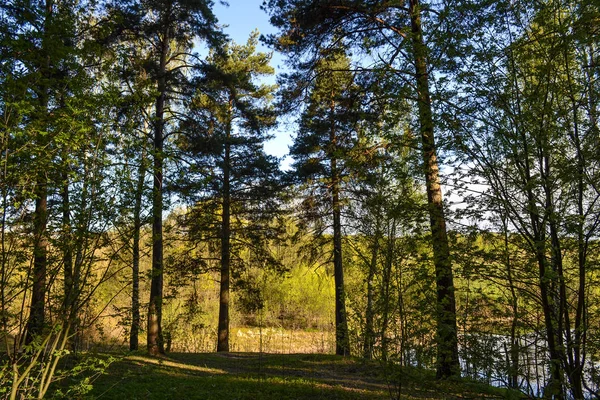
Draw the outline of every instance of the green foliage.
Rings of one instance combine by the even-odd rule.
[[[275,124],[275,114],[271,103],[274,86],[259,83],[258,78],[273,74],[269,54],[256,52],[258,32],[254,32],[244,45],[229,43],[220,51],[212,51],[196,84],[196,90],[189,102],[189,115],[182,124],[183,131],[179,138],[179,146],[186,154],[188,166],[182,170],[182,178],[177,187],[190,205],[188,212],[181,216],[180,223],[186,227],[190,240],[201,246],[208,246],[212,250],[222,246],[224,207],[227,211],[230,246],[226,251],[230,253],[234,276],[240,276],[244,269],[255,263],[270,267],[277,267],[277,261],[269,253],[266,243],[279,237],[280,227],[276,218],[280,213],[280,198],[281,184],[278,178],[279,171],[277,160],[263,151],[263,143],[271,137],[268,132]],[[200,251],[195,253],[197,264],[206,264]],[[214,268],[214,263],[208,263],[205,268]]]
[[[298,132],[289,153],[294,158],[292,179],[300,184],[302,200],[299,215],[301,219],[317,237],[323,235],[332,224],[333,190],[341,190],[343,200],[347,181],[357,173],[351,167],[353,154],[361,151],[358,135],[360,106],[362,99],[353,75],[350,71],[350,59],[342,48],[325,52],[313,72],[314,76],[306,76],[302,78],[313,83],[309,84],[310,91],[306,100],[306,105],[300,117]]]
[[[49,398],[56,399],[76,399],[85,398],[92,391],[94,381],[104,374],[106,374],[109,367],[113,363],[122,361],[121,357],[85,354],[84,355],[73,360],[67,359],[63,361],[65,365],[62,370],[57,371],[57,378],[56,389]]]
[[[23,347],[23,354],[2,353],[0,360],[0,383],[2,398],[11,399],[52,397],[53,398],[72,398],[77,395],[84,394],[91,390],[90,381],[106,371],[107,367],[116,359],[112,357],[104,357],[98,358],[87,355],[81,359],[73,354],[65,347],[69,336],[69,330],[57,325],[53,330],[44,337],[36,336],[34,341]]]

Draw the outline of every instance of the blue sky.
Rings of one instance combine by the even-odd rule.
[[[245,43],[249,37],[250,33],[256,29],[262,34],[275,33],[276,29],[270,25],[268,15],[259,8],[263,0],[229,0],[229,7],[221,5],[217,0],[213,11],[217,17],[221,25],[229,25],[223,29],[236,43]],[[274,132],[275,138],[265,144],[265,151],[268,153],[278,157],[284,157],[288,152],[288,147],[291,143],[291,134],[283,125]],[[283,58],[279,54],[273,53],[272,65],[277,72],[283,70]],[[260,44],[258,50],[268,52],[271,50]],[[282,163],[284,167],[289,164],[289,160],[286,160]]]
[[[213,10],[221,25],[229,25],[225,28],[225,32],[236,42],[245,42],[252,31],[257,29],[263,34],[270,33],[274,33],[275,29],[269,24],[268,15],[259,8],[262,3],[262,0],[229,0],[229,7],[224,6],[215,1],[215,6]]]

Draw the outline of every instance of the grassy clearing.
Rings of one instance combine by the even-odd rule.
[[[175,353],[163,358],[155,358],[142,355],[130,355],[111,365],[107,374],[97,380],[88,399],[228,399],[262,399],[266,400],[307,399],[397,399],[399,391],[402,399],[493,399],[508,398],[509,392],[464,381],[437,382],[429,371],[405,369],[392,373],[376,362],[366,362],[359,359],[317,354],[291,355],[258,354],[254,353],[205,354]]]
[[[335,330],[323,330],[315,331],[295,329],[286,329],[279,327],[248,327],[241,326],[230,328],[230,351],[235,352],[256,352],[281,354],[298,353],[315,353],[330,354],[335,351]],[[208,353],[216,350],[216,330],[204,329],[200,331],[196,330],[194,335],[190,335],[186,337],[176,337],[172,344],[172,352]]]

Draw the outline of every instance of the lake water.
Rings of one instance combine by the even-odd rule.
[[[460,346],[459,350],[463,375],[499,387],[509,387],[508,375],[510,360],[510,337],[500,335],[480,334],[478,335],[467,335],[459,338]],[[543,388],[547,385],[549,376],[548,367],[548,358],[546,350],[546,342],[538,332],[519,336],[518,344],[519,348],[518,387],[522,392],[532,397],[541,397],[543,393]],[[600,372],[600,364],[586,361],[586,385],[593,391],[598,392],[600,388],[597,377]],[[599,398],[588,391],[589,398]],[[591,378],[593,374],[597,379]]]

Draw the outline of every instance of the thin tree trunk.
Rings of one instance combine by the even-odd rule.
[[[89,232],[89,228],[91,217],[93,197],[89,195],[91,190],[93,193],[93,185],[90,168],[92,168],[90,164],[86,162],[83,167],[83,183],[81,189],[79,201],[79,209],[71,236],[71,255],[74,251],[74,262],[72,265],[71,281],[69,291],[70,293],[68,313],[65,317],[71,334],[70,344],[74,352],[81,348],[82,338],[81,331],[79,328],[80,323],[78,315],[82,285],[82,269],[84,262],[85,249],[88,248]]]
[[[544,213],[541,218],[535,202],[535,196],[531,184],[532,180],[531,169],[527,167],[527,193],[532,223],[535,227],[536,249],[539,271],[540,289],[542,297],[542,304],[545,320],[547,335],[548,352],[550,356],[550,370],[551,376],[544,393],[545,398],[564,399],[565,395],[564,391],[563,372],[561,367],[566,360],[562,333],[563,323],[563,315],[561,311],[564,307],[562,281],[562,258],[556,223],[555,207],[552,195],[551,164],[546,127],[546,118],[543,114],[539,120],[539,128],[538,135],[535,139],[538,147],[539,176],[545,198]],[[548,86],[551,78],[547,76],[548,80],[543,97],[543,109],[551,108],[553,104],[553,99]],[[550,232],[550,251],[551,259],[549,264],[547,258],[547,232],[548,227]],[[521,132],[525,152],[529,155],[525,134]]]
[[[584,230],[584,222],[585,218],[584,201],[586,186],[584,182],[585,176],[585,159],[581,143],[579,123],[579,108],[578,101],[570,90],[573,131],[571,137],[576,150],[577,165],[576,174],[577,189],[576,196],[578,222],[577,227],[577,250],[578,284],[577,297],[575,309],[575,319],[573,329],[573,340],[568,343],[569,359],[571,364],[568,373],[571,393],[574,399],[584,399],[583,386],[584,382],[583,369],[585,362],[585,342],[587,331],[584,315],[587,308],[585,291],[586,287],[587,242]],[[573,87],[567,47],[564,46],[564,58],[569,88]],[[568,315],[568,307],[564,312]],[[589,119],[594,122],[594,116]],[[588,96],[593,97],[592,92]],[[570,331],[570,325],[566,328]]]
[[[557,323],[555,315],[557,309],[551,283],[553,274],[547,260],[546,231],[546,226],[540,221],[540,217],[537,213],[537,209],[530,183],[532,179],[528,160],[525,156],[527,187],[527,195],[530,218],[533,229],[533,235],[536,259],[538,264],[538,274],[542,306],[546,331],[546,337],[550,359],[550,380],[547,386],[544,390],[544,397],[560,399],[564,398],[562,387],[561,356],[558,348],[559,340],[557,337]],[[529,154],[528,147],[523,137],[525,145],[525,154]]]
[[[373,356],[375,340],[374,323],[375,310],[374,309],[374,289],[375,291],[374,281],[376,273],[379,249],[380,233],[380,216],[378,211],[376,217],[376,226],[371,253],[371,257],[367,279],[367,305],[365,313],[365,334],[363,348],[363,357],[370,360]]]
[[[158,94],[155,110],[155,122],[153,144],[154,154],[153,177],[152,238],[153,243],[152,250],[152,263],[151,286],[148,316],[147,347],[149,353],[153,355],[164,354],[164,344],[162,334],[163,273],[163,223],[162,219],[163,209],[163,192],[162,194],[164,156],[163,152],[164,130],[165,123],[164,118],[164,113],[166,97],[166,69],[170,38],[169,28],[166,28],[161,41],[161,49],[158,80]]]
[[[569,377],[572,390],[572,394],[575,399],[583,399],[583,369],[585,362],[585,344],[587,332],[587,325],[585,319],[585,313],[587,308],[585,291],[586,287],[587,242],[584,232],[584,227],[583,223],[584,217],[584,192],[585,188],[584,181],[584,163],[577,128],[575,134],[578,157],[577,198],[578,215],[580,219],[577,229],[578,265],[578,276],[579,280],[577,298],[574,331],[574,340],[571,349],[573,353],[573,365]]]
[[[431,102],[429,91],[429,77],[427,67],[427,49],[424,42],[421,24],[421,8],[419,0],[409,0],[409,10],[411,18],[412,41],[415,66],[419,117],[426,185],[429,210],[436,278],[437,300],[437,328],[436,332],[437,350],[437,369],[436,374],[438,378],[443,378],[460,375],[460,366],[459,362],[454,288],[452,271],[440,183],[435,141]]]
[[[524,133],[521,130],[521,139],[525,156],[523,157],[524,175],[529,218],[531,223],[532,233],[530,239],[538,266],[538,276],[542,307],[546,332],[546,337],[550,359],[549,367],[551,376],[550,381],[544,391],[544,395],[559,399],[563,398],[562,387],[561,358],[558,348],[557,327],[557,322],[555,316],[556,309],[557,310],[551,285],[553,274],[549,267],[547,258],[546,233],[546,225],[541,220],[535,200],[535,196],[532,190],[532,181],[531,168],[529,158],[530,153],[528,143]]]
[[[564,398],[562,379],[560,351],[558,347],[556,311],[555,297],[552,289],[553,273],[548,266],[546,236],[547,222],[545,217],[540,216],[536,202],[536,195],[532,189],[538,184],[534,181],[530,158],[533,157],[526,132],[526,128],[521,127],[518,119],[514,121],[514,128],[520,137],[522,152],[519,156],[522,162],[516,165],[521,166],[519,170],[527,202],[527,212],[531,227],[531,234],[526,235],[533,250],[538,267],[538,277],[542,309],[546,334],[547,347],[549,358],[550,379],[544,390],[544,397],[560,399]],[[518,115],[523,115],[516,63],[515,58],[511,53],[510,62],[510,74],[515,95],[515,105]],[[539,167],[541,177],[545,182],[543,188],[548,194],[548,170],[549,164],[544,165],[544,153],[537,155],[540,163]],[[539,135],[545,133],[544,118],[540,118]],[[549,95],[547,90],[543,100],[543,109],[546,109]],[[540,384],[539,373],[536,377],[538,388]],[[537,349],[535,355],[535,365],[537,365]],[[543,147],[538,140],[537,144]]]
[[[0,255],[1,259],[0,264],[0,328],[4,332],[8,332],[8,321],[7,302],[5,290],[7,285],[8,277],[8,255],[6,243],[8,195],[8,188],[6,184],[7,180],[8,158],[8,133],[4,132],[0,138],[2,139],[0,143],[2,145],[0,153],[4,153],[2,161],[3,167],[1,172],[3,182],[0,186],[2,191],[2,215],[0,229]],[[5,337],[6,353],[10,353],[8,341],[8,337]]]
[[[381,354],[382,360],[387,361],[388,359],[388,349],[387,330],[389,325],[390,303],[390,296],[391,274],[394,262],[396,227],[396,223],[395,219],[391,219],[388,223],[387,236],[387,245],[382,280],[382,300],[383,302],[381,320],[381,328],[380,332],[381,338]]]
[[[511,303],[512,314],[510,336],[510,356],[508,372],[508,386],[511,388],[518,388],[519,356],[519,339],[517,335],[517,330],[519,318],[518,311],[518,299],[512,275],[512,264],[509,249],[509,236],[506,216],[502,215],[502,224],[504,236],[504,259],[509,287],[511,294]]]
[[[145,167],[145,151],[142,150],[138,172],[138,177],[135,196],[133,221],[132,254],[132,318],[129,342],[129,347],[131,351],[138,350],[139,344],[140,314],[139,289],[140,246],[140,235],[142,223],[141,220],[141,210],[145,177],[146,172]]]
[[[332,212],[333,216],[333,252],[335,297],[336,349],[336,355],[350,355],[350,351],[346,310],[345,305],[345,295],[343,265],[342,244],[341,207],[339,194],[340,192],[340,175],[337,165],[337,158],[332,154],[330,159],[331,173]],[[332,93],[330,106],[331,118],[330,142],[334,153],[337,146],[334,93]]]
[[[71,234],[70,204],[69,181],[68,174],[66,171],[63,175],[62,200],[62,235],[64,278],[64,298],[63,311],[65,316],[70,315],[71,311],[73,292],[73,256]],[[66,163],[64,168],[67,168]]]
[[[403,366],[409,366],[411,361],[410,349],[408,347],[408,328],[407,330],[408,323],[405,308],[404,298],[403,294],[404,286],[402,263],[401,262],[397,264],[395,271],[396,285],[398,293],[397,306],[400,331],[400,338],[399,349],[400,359],[399,363]]]
[[[549,276],[550,274],[546,258],[546,247],[543,240],[536,241],[536,257],[538,265],[539,275],[539,282],[546,332],[546,336],[550,361],[550,381],[544,392],[546,398],[563,399],[562,386],[561,359],[557,346],[556,330],[554,314],[555,306],[549,286]]]
[[[230,289],[230,209],[231,205],[230,192],[230,157],[231,145],[230,141],[231,133],[231,122],[227,127],[227,131],[225,145],[225,151],[223,163],[223,188],[222,211],[221,242],[221,264],[219,318],[218,323],[218,335],[217,352],[229,352],[229,311]],[[232,103],[230,99],[230,113],[231,111]]]

